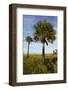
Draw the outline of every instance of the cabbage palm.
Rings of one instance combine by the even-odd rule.
[[[28,37],[27,35],[26,40],[28,43],[28,48],[27,53],[27,57],[29,57],[29,47],[31,42],[33,41],[31,37],[29,35]]]
[[[45,42],[47,46],[49,42],[50,43],[54,43],[53,42],[56,38],[56,32],[53,27],[51,23],[45,20],[42,20],[38,22],[34,25],[35,32],[34,33],[34,40],[36,41],[40,41],[42,44],[43,45],[42,50],[42,55],[45,59]]]

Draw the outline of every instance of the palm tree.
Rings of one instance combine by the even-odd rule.
[[[55,49],[54,51],[53,49],[53,54],[57,54],[57,49]]]
[[[31,37],[29,35],[28,37],[27,35],[26,40],[28,43],[28,48],[27,53],[27,57],[29,57],[29,47],[31,42],[33,41]]]
[[[42,53],[43,58],[45,58],[45,42],[47,46],[48,44],[48,42],[53,43],[53,42],[56,38],[56,32],[53,28],[52,24],[49,22],[45,20],[44,20],[37,22],[34,26],[35,31],[34,34],[34,39],[35,41],[39,41],[43,44]]]

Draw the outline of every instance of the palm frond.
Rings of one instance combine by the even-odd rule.
[[[37,42],[39,40],[40,41],[47,44],[48,46],[48,42],[52,43],[56,38],[56,33],[54,29],[53,28],[52,24],[46,20],[42,20],[38,22],[34,25],[35,32],[34,33],[34,38]]]

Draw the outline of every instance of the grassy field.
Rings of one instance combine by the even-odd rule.
[[[57,73],[57,56],[58,55],[54,54],[50,53],[52,54],[45,54],[45,58],[44,60],[41,54],[30,54],[30,55],[28,58],[25,54],[23,57],[23,74],[37,74],[50,73]]]

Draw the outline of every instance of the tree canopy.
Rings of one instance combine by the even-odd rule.
[[[51,23],[45,20],[44,20],[37,22],[34,26],[35,29],[34,36],[35,41],[41,41],[42,43],[46,43],[48,46],[48,42],[53,43],[53,42],[56,38],[56,32],[53,27]]]

